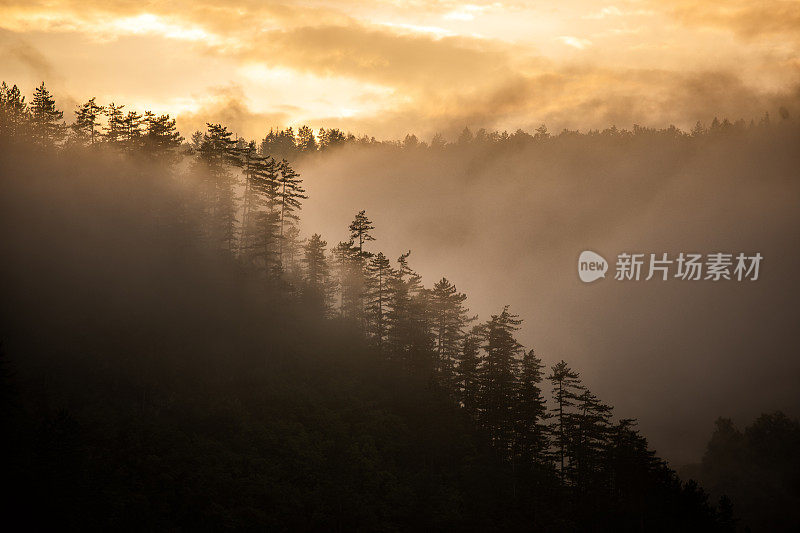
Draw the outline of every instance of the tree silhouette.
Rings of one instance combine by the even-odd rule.
[[[542,383],[544,363],[535,355],[534,350],[528,350],[523,357],[520,367],[519,387],[514,405],[515,413],[515,434],[514,451],[515,455],[521,463],[528,466],[545,464],[549,459],[549,436],[548,427],[545,422],[548,417],[546,402],[541,390],[540,383]]]
[[[296,211],[300,209],[301,205],[301,201],[308,198],[302,186],[302,181],[298,173],[293,170],[285,158],[277,166],[278,171],[277,186],[278,184],[277,198],[280,210],[279,261],[283,263],[284,241],[285,231],[288,224],[295,222],[299,220]]]
[[[568,445],[570,467],[569,471],[573,478],[572,482],[580,490],[586,491],[588,487],[593,481],[594,474],[600,471],[607,442],[611,412],[611,408],[598,400],[587,388],[576,399],[576,412],[571,434],[568,439]]]
[[[80,142],[87,142],[91,145],[95,145],[96,137],[100,137],[100,117],[105,111],[104,107],[97,104],[95,96],[84,104],[79,106],[75,112],[76,118],[75,123],[71,126]]]
[[[24,142],[27,138],[29,134],[28,125],[30,118],[28,107],[18,87],[14,84],[10,89],[5,82],[0,83],[0,139],[9,142]]]
[[[486,355],[479,370],[481,385],[479,399],[480,416],[484,427],[489,433],[492,444],[505,455],[509,453],[513,438],[514,420],[514,410],[518,389],[517,375],[519,362],[518,358],[523,348],[514,335],[522,321],[515,315],[511,314],[506,305],[500,314],[491,316],[490,320],[485,323],[483,345]]]
[[[319,234],[313,234],[304,247],[303,263],[305,267],[305,283],[303,291],[303,298],[306,303],[319,310],[322,315],[327,315],[330,309],[329,296],[329,282],[330,270],[327,259],[326,252],[327,242],[323,240]]]
[[[447,278],[443,278],[435,284],[430,292],[430,309],[437,355],[436,370],[441,374],[441,378],[447,388],[451,388],[454,375],[454,366],[461,352],[464,332],[469,323],[477,318],[469,315],[469,311],[464,304],[467,298],[466,294],[459,293],[454,285]]]
[[[324,150],[337,147],[345,144],[347,138],[341,130],[334,128],[326,130],[323,128],[319,129],[318,139],[319,149]]]
[[[125,119],[122,110],[125,105],[117,105],[112,102],[106,107],[105,111],[108,118],[108,122],[104,132],[105,141],[110,144],[116,146],[121,144],[125,139],[126,134]]]
[[[56,108],[55,100],[43,83],[35,89],[33,98],[31,102],[30,109],[34,140],[37,145],[41,147],[51,146],[57,143],[62,139],[65,126],[61,122],[64,113]]]
[[[142,115],[134,111],[128,111],[123,120],[123,128],[124,134],[123,139],[131,152],[139,147],[142,131],[141,133]]]
[[[383,353],[388,331],[387,317],[390,301],[390,283],[395,274],[391,266],[389,259],[385,257],[383,253],[379,252],[369,260],[366,270],[366,314],[370,333],[380,352]]]
[[[200,158],[204,165],[203,195],[206,210],[209,216],[207,232],[211,239],[227,249],[232,251],[236,233],[236,208],[234,198],[235,179],[230,167],[239,164],[238,152],[236,148],[236,141],[232,139],[232,133],[220,124],[208,124],[208,130],[204,138],[200,151]],[[156,118],[152,113],[144,117],[148,130],[149,143],[151,147],[160,146],[160,141],[153,142],[157,135],[150,136],[150,125],[157,123]],[[167,143],[171,142],[168,135]],[[154,131],[160,131],[160,127]]]
[[[362,259],[352,241],[339,242],[333,250],[333,262],[336,273],[339,295],[339,304],[340,316],[358,325],[363,325],[363,299],[365,287],[365,280]]]
[[[260,145],[260,149],[261,155],[265,157],[270,156],[277,160],[292,157],[296,149],[296,142],[294,133],[292,128],[287,128],[283,130],[271,130],[262,141]]]
[[[579,374],[571,369],[563,359],[551,368],[551,374],[546,378],[552,383],[552,394],[555,405],[551,410],[553,421],[551,425],[551,431],[558,458],[559,473],[563,484],[566,478],[567,459],[570,445],[570,441],[575,425],[575,418],[571,410],[583,389],[579,378]]]
[[[174,150],[181,145],[183,138],[178,132],[176,126],[176,120],[170,118],[169,114],[157,115],[147,111],[143,117],[144,131],[141,140],[144,150],[152,154],[156,158],[174,158]]]
[[[412,252],[408,251],[400,256],[397,260],[399,267],[395,269],[389,283],[390,300],[389,311],[386,316],[388,328],[387,341],[390,357],[400,362],[412,373],[418,375],[430,375],[433,369],[433,338],[430,325],[428,309],[428,294],[423,285],[420,276],[408,266],[408,258]]]
[[[297,139],[297,148],[302,152],[315,152],[317,149],[317,143],[312,129],[305,125],[304,125],[298,130]]]
[[[355,216],[349,227],[351,241],[355,243],[358,249],[358,254],[364,256],[364,251],[363,247],[366,242],[375,240],[371,233],[371,230],[375,229],[372,223],[366,215],[364,210],[360,210]]]
[[[471,418],[477,421],[481,385],[479,371],[482,365],[481,344],[485,334],[485,328],[483,324],[475,325],[465,336],[462,345],[462,349],[456,370],[457,384],[455,392],[460,404]]]

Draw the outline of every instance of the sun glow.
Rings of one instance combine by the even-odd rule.
[[[172,22],[160,16],[148,13],[144,13],[136,16],[117,19],[110,24],[114,29],[125,34],[138,35],[148,34],[159,35],[169,39],[189,41],[201,41],[210,42],[215,40],[215,36],[207,32],[202,28],[198,26],[193,26]]]

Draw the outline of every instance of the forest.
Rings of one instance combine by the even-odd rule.
[[[629,141],[654,137],[678,144],[705,143],[717,137],[757,135],[776,128],[767,114],[757,122],[718,120],[687,132],[674,128],[549,133],[544,126],[532,133],[471,132],[467,127],[453,144],[438,135],[428,144],[409,134],[403,141],[378,141],[332,129],[271,130],[261,142],[239,138],[221,123],[183,139],[173,117],[87,100],[69,119],[42,82],[29,102],[16,86],[0,86],[0,253],[3,451],[9,488],[4,514],[34,529],[203,530],[349,530],[734,531],[769,523],[780,529],[796,524],[791,516],[768,523],[753,502],[767,494],[783,494],[787,501],[769,516],[782,516],[797,500],[797,476],[774,484],[753,496],[741,482],[724,477],[739,467],[731,453],[764,456],[770,437],[742,436],[729,421],[719,420],[702,466],[689,473],[712,491],[681,477],[652,450],[633,419],[617,412],[582,380],[580,370],[558,356],[550,362],[518,339],[524,320],[501,301],[487,318],[471,312],[467,296],[447,276],[427,283],[414,268],[413,242],[396,258],[382,252],[371,211],[355,211],[342,242],[328,242],[328,228],[300,227],[304,203],[315,194],[298,170],[305,160],[351,146],[416,153],[492,145],[502,150],[589,138]],[[777,413],[772,420],[797,442],[797,422]],[[775,122],[794,123],[783,108]],[[796,459],[788,476],[799,475]]]

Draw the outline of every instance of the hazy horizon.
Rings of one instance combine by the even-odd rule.
[[[465,126],[500,130],[533,129],[545,122],[554,132],[562,129],[674,125],[688,130],[698,119],[709,123],[713,116],[748,119],[797,101],[800,91],[799,33],[800,7],[797,3],[774,0],[766,3],[632,0],[602,4],[585,0],[573,0],[552,6],[522,2],[475,2],[464,4],[442,0],[416,1],[406,5],[388,0],[373,2],[287,1],[281,4],[239,3],[236,9],[221,8],[212,2],[61,2],[5,2],[0,8],[0,49],[3,53],[3,76],[29,88],[45,80],[68,113],[89,97],[175,115],[184,133],[203,128],[205,122],[222,122],[246,138],[258,138],[271,127],[297,126],[333,127],[383,138],[397,138],[409,132],[427,140],[437,131],[452,137]]]

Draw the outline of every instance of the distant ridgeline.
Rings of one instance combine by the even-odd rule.
[[[199,151],[208,132],[194,131],[186,143],[177,131],[174,119],[147,111],[143,115],[133,110],[124,111],[125,106],[112,103],[99,105],[94,97],[76,109],[74,122],[68,125],[63,122],[63,111],[57,109],[54,99],[43,82],[34,92],[29,104],[16,85],[9,88],[4,81],[0,89],[4,116],[2,137],[26,138],[31,142],[69,146],[101,143],[132,148],[169,149],[181,146]],[[714,117],[709,127],[699,121],[688,133],[674,126],[656,129],[634,125],[632,130],[619,129],[615,126],[602,130],[590,130],[586,133],[565,129],[556,134],[550,133],[544,124],[531,133],[519,129],[512,133],[486,130],[482,128],[473,133],[467,126],[451,144],[439,132],[427,143],[408,133],[403,140],[377,140],[374,136],[358,135],[335,128],[320,128],[316,134],[310,126],[302,125],[295,133],[294,128],[271,129],[258,144],[237,137],[236,144],[240,150],[248,146],[257,150],[260,155],[291,159],[312,153],[348,145],[389,147],[411,149],[431,148],[436,150],[467,145],[498,145],[521,146],[550,139],[580,137],[595,137],[628,138],[654,135],[687,139],[745,132],[769,127],[772,121],[767,111],[758,121],[739,119],[734,122]],[[782,106],[778,111],[779,121],[790,120],[790,111]]]
[[[169,115],[139,114],[113,104],[99,106],[93,98],[77,109],[74,123],[68,126],[43,83],[30,102],[4,84],[0,93],[0,147],[4,161],[3,234],[33,226],[10,217],[26,217],[15,198],[48,198],[47,186],[95,173],[111,181],[115,167],[132,169],[132,180],[119,179],[128,199],[77,233],[89,239],[62,253],[61,273],[82,253],[124,257],[123,266],[147,258],[148,263],[103,290],[128,290],[131,298],[145,298],[150,283],[201,275],[202,264],[147,277],[141,272],[166,259],[146,247],[176,228],[211,252],[208,257],[264,291],[269,302],[243,304],[254,292],[236,290],[202,309],[216,317],[206,328],[190,319],[210,289],[199,282],[178,299],[153,294],[153,308],[130,316],[124,331],[143,330],[131,343],[147,342],[149,357],[187,352],[177,374],[163,377],[135,349],[125,363],[130,370],[106,393],[121,396],[125,379],[138,380],[129,402],[98,397],[78,379],[63,388],[83,398],[64,410],[58,400],[32,408],[20,383],[17,400],[3,397],[4,423],[17,438],[7,446],[21,490],[12,502],[46,522],[49,507],[64,524],[150,528],[450,529],[540,529],[550,530],[725,531],[734,528],[730,501],[713,506],[695,482],[683,483],[648,447],[632,419],[612,419],[612,408],[597,398],[564,360],[548,367],[514,338],[522,321],[506,307],[481,323],[467,309],[465,296],[445,277],[428,288],[409,264],[409,251],[393,262],[373,248],[373,224],[363,210],[349,224],[350,239],[330,247],[319,233],[301,239],[298,217],[307,191],[286,157],[298,152],[328,149],[340,143],[374,143],[324,129],[317,139],[308,128],[271,133],[260,145],[235,138],[223,125],[213,124],[184,143]],[[353,340],[337,348],[343,359],[325,363],[330,375],[291,360],[264,377],[230,352],[245,338],[258,339],[256,352],[270,356],[326,350],[307,347],[314,335],[300,333],[304,322],[322,324],[320,331],[354,331]],[[452,146],[437,136],[427,149],[444,149],[461,144],[549,142],[550,136],[543,127],[534,134],[465,134]],[[747,128],[727,121],[685,134],[676,129],[590,132],[610,136],[667,135],[682,139]],[[99,343],[117,329],[88,332],[80,341],[93,345],[95,355],[81,353],[93,379],[102,381],[110,363]],[[84,215],[71,212],[106,213],[96,201],[59,202],[55,195],[50,202],[68,225]],[[204,389],[184,376],[200,363],[219,369]],[[158,228],[143,237],[121,225],[126,213]],[[77,288],[64,298],[81,298],[109,274],[82,281],[69,280]],[[185,320],[199,340],[185,347],[183,330],[169,331],[172,320]],[[370,385],[371,367],[392,370],[379,391]],[[152,198],[135,187],[150,187],[147,175],[164,176]],[[91,235],[106,225],[120,229],[107,241]],[[396,146],[411,150],[426,148],[411,136]],[[363,348],[373,363],[345,363]],[[17,336],[5,348],[12,363],[20,346]],[[39,261],[41,255],[16,253],[14,261]],[[162,323],[147,315],[160,316],[162,306],[172,310]],[[3,392],[15,380],[4,373]],[[93,197],[89,186],[74,198]],[[2,285],[14,294],[11,284],[12,271]],[[175,248],[187,247],[187,240],[175,239]],[[47,164],[46,177],[34,171]],[[421,412],[411,407],[424,399]]]

